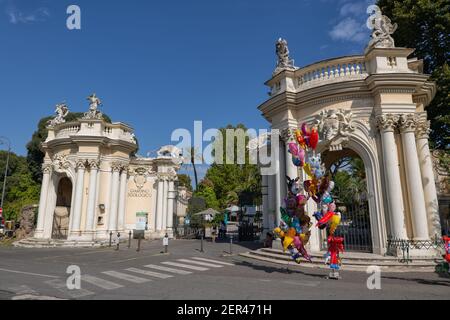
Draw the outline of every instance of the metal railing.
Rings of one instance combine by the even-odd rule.
[[[388,237],[387,244],[387,251],[390,252],[395,249],[395,250],[400,249],[402,252],[402,257],[398,262],[405,263],[409,263],[413,261],[410,256],[410,251],[415,249],[420,250],[429,250],[433,249],[434,250],[441,249],[445,250],[444,243],[440,237],[436,235],[436,236],[429,240],[417,240],[401,239],[393,237]]]

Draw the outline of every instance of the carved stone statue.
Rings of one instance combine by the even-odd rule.
[[[97,97],[95,93],[94,93],[86,99],[90,102],[89,107],[89,112],[85,113],[83,119],[88,120],[98,120],[102,119],[103,115],[98,109],[102,104],[101,100]]]
[[[331,109],[333,110],[325,110],[320,113],[316,120],[316,124],[322,136],[324,143],[330,144],[329,148],[331,152],[332,151],[342,150],[343,146],[348,140],[349,134],[355,130],[353,123],[353,112],[344,110],[341,109],[337,110]]]
[[[368,9],[376,13],[369,18],[369,25],[373,31],[372,30],[371,40],[369,43],[368,48],[376,47],[377,48],[391,48],[395,47],[395,42],[391,35],[394,34],[398,27],[398,24],[392,24],[391,20],[386,16],[382,14],[380,8],[376,6],[372,6]]]
[[[289,54],[290,54],[288,46],[287,40],[281,38],[280,37],[276,43],[277,66],[275,73],[277,73],[285,69],[295,69],[293,60],[291,60]]]
[[[68,114],[69,114],[69,110],[68,106],[64,103],[60,103],[62,104],[57,104],[56,107],[55,114],[56,114],[55,118],[49,121],[48,124],[49,127],[53,127],[55,126],[66,122],[65,119]]]

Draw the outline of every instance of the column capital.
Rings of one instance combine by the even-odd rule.
[[[417,124],[417,120],[418,120],[416,115],[412,113],[408,114],[401,114],[399,117],[399,128],[401,133],[415,132],[416,130]]]
[[[113,162],[111,165],[112,172],[119,172],[119,174],[122,169],[122,163],[120,162]]]
[[[80,170],[81,168],[81,170],[85,170],[86,169],[87,161],[84,159],[78,159],[76,162],[76,168]]]
[[[42,170],[44,174],[50,174],[52,171],[53,165],[50,163],[44,163],[42,166]]]
[[[283,141],[283,142],[287,143],[291,142],[295,140],[294,136],[294,132],[295,128],[288,127],[280,130],[280,137]]]
[[[379,131],[388,132],[392,132],[396,130],[397,124],[399,120],[399,116],[394,114],[383,114],[376,117],[376,119],[377,127],[381,130]]]
[[[89,166],[91,170],[98,170],[100,166],[100,161],[96,160],[88,160],[88,166]]]
[[[431,131],[430,126],[431,128],[431,121],[425,120],[419,120],[417,124],[416,135],[417,139],[429,139],[429,135]]]

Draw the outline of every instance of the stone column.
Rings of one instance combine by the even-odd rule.
[[[293,141],[293,137],[291,131],[291,129],[287,129],[283,131],[283,137],[285,152],[285,157],[284,155],[285,160],[286,176],[288,176],[292,179],[294,179],[298,177],[298,168],[293,164],[292,160],[292,156],[290,152],[289,151],[289,143]]]
[[[89,189],[88,200],[87,213],[87,217],[85,227],[85,231],[93,234],[95,230],[95,220],[96,216],[95,215],[96,209],[97,179],[99,166],[99,162],[92,159],[89,163],[90,170]]]
[[[416,118],[414,114],[404,114],[400,116],[400,121],[399,121],[403,147],[403,154],[406,172],[407,189],[408,191],[412,222],[414,240],[429,240],[427,215],[426,211],[424,193],[421,176],[420,166],[415,137],[416,123]]]
[[[125,230],[126,198],[127,186],[128,170],[128,166],[123,165],[125,166],[122,166],[122,171],[120,177],[119,199],[118,214],[118,229],[119,231],[123,231]]]
[[[116,232],[118,229],[117,221],[118,209],[119,183],[121,167],[121,164],[117,163],[113,163],[112,166],[112,189],[111,194],[109,218],[109,231]]]
[[[263,219],[263,230],[261,234],[261,239],[264,240],[266,236],[266,233],[269,232],[270,228],[269,215],[269,202],[268,198],[269,194],[269,176],[265,175],[262,175],[262,188],[261,188],[263,207],[262,205]]]
[[[170,182],[169,180],[168,199],[167,220],[167,231],[170,237],[173,237],[173,227],[174,207],[175,196],[174,183],[174,178],[171,178]]]
[[[160,231],[162,230],[163,210],[163,202],[164,184],[163,177],[159,175],[158,180],[157,201],[156,218],[156,222],[155,227],[156,225],[156,231]]]
[[[76,165],[77,169],[76,189],[75,192],[74,214],[71,234],[75,237],[79,236],[80,230],[81,219],[83,202],[84,196],[84,178],[86,166],[86,160],[79,160]]]
[[[275,216],[276,226],[279,226],[281,219],[281,215],[280,208],[282,204],[282,198],[283,198],[282,194],[283,190],[282,191],[281,176],[285,177],[284,176],[284,172],[281,172],[282,169],[280,164],[281,160],[280,161],[281,155],[280,150],[278,150],[278,154],[276,154],[274,158],[275,164],[276,175],[275,176],[275,213],[274,211]]]
[[[425,204],[428,218],[429,234],[430,236],[441,235],[441,229],[439,211],[439,207],[437,195],[436,185],[433,167],[433,162],[429,147],[429,143],[430,121],[425,120],[418,123],[416,134],[416,141],[421,171],[422,183],[425,199]]]
[[[163,198],[163,206],[162,225],[162,229],[160,230],[166,231],[167,226],[168,208],[168,179],[165,179],[164,184],[163,182],[164,187]]]
[[[380,129],[383,154],[384,174],[386,182],[386,192],[388,209],[388,213],[391,223],[391,236],[400,239],[407,239],[407,235],[406,231],[403,199],[401,193],[402,187],[400,177],[398,153],[394,133],[399,117],[392,114],[384,114],[376,118]]]
[[[44,220],[46,213],[48,193],[49,186],[52,169],[52,164],[43,164],[43,179],[41,189],[39,206],[38,217],[37,225],[34,237],[37,238],[43,238],[44,230]]]
[[[271,176],[267,176],[268,180],[268,194],[267,198],[268,202],[267,209],[268,227],[271,232],[275,227],[275,222],[274,224],[275,218],[275,207],[276,203],[275,198],[275,176],[273,175]]]

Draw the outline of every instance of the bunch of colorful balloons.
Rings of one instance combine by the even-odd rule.
[[[327,257],[327,261],[332,269],[338,270],[340,263],[339,252],[343,252],[343,238],[335,237],[335,232],[341,222],[341,215],[338,211],[332,195],[335,184],[326,174],[326,169],[320,154],[316,152],[320,138],[317,127],[310,128],[305,122],[300,128],[291,133],[289,148],[293,163],[299,170],[299,175],[302,170],[307,178],[300,187],[299,178],[293,179],[287,176],[288,188],[288,194],[285,200],[285,208],[281,208],[281,225],[273,231],[276,235],[282,239],[284,251],[290,250],[294,260],[299,263],[302,256],[307,260],[312,261],[305,248],[310,236],[311,220],[305,210],[305,206],[309,199],[313,199],[321,209],[313,215],[317,221],[317,228],[322,229],[329,228],[328,237],[329,251]]]

